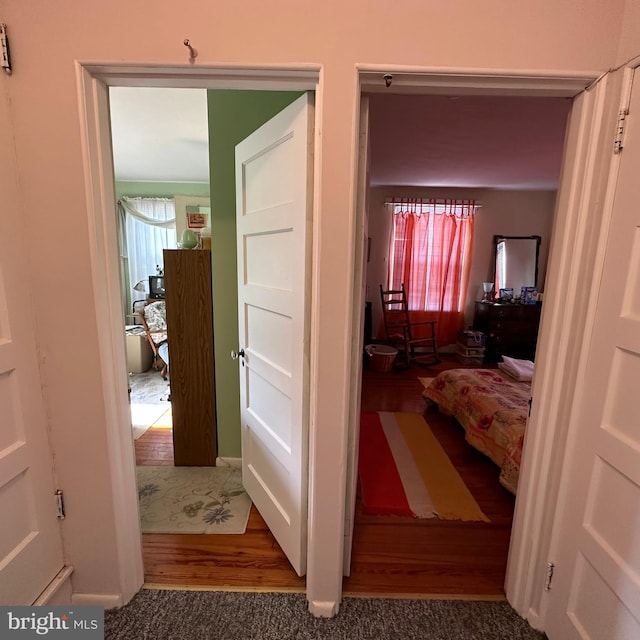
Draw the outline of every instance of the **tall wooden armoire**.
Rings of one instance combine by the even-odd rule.
[[[217,454],[214,367],[212,288],[211,271],[211,252],[207,250],[164,250],[164,266],[169,354],[169,375],[171,394],[174,452],[174,465],[179,466],[215,466]]]

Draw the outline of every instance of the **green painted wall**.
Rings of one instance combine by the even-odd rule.
[[[238,315],[236,249],[235,190],[235,145],[241,141],[302,94],[297,92],[210,90],[208,94],[208,111],[209,125],[212,249],[213,277],[215,370],[218,437],[218,456],[241,458],[240,407],[238,361],[231,360],[230,352],[238,348]]]
[[[174,183],[150,182],[116,181],[115,187],[116,195],[116,199],[122,196],[139,197],[172,197],[177,194],[181,195],[209,197],[209,184],[205,183]]]

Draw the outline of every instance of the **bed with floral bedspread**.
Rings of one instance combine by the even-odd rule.
[[[515,381],[499,370],[477,369],[454,369],[439,373],[423,391],[424,397],[455,418],[465,430],[467,442],[486,455],[501,468],[499,481],[509,491],[516,494],[526,424],[528,415],[531,383]]]

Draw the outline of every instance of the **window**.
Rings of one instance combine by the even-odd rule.
[[[469,200],[401,199],[388,202],[393,220],[389,256],[388,288],[397,289],[404,283],[410,311],[429,314],[430,319],[438,319],[438,341],[444,344],[455,342],[457,331],[462,327],[469,280],[476,202]]]
[[[163,249],[176,247],[176,217],[174,200],[165,198],[130,198],[123,196],[119,202],[120,225],[119,223],[123,284],[123,295],[126,313],[131,313],[132,305],[132,293],[136,299],[145,299],[148,288],[148,277],[156,274],[156,266],[163,268]],[[142,283],[143,291],[133,290],[138,282]]]

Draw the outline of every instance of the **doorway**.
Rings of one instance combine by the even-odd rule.
[[[515,235],[543,235],[545,245],[540,266],[545,275],[555,211],[555,190],[558,184],[570,99],[554,97],[405,95],[404,94],[368,94],[370,154],[368,158],[369,183],[367,187],[368,219],[367,302],[373,310],[372,336],[384,344],[379,287],[386,284],[392,211],[387,201],[414,198],[476,202],[475,231],[469,290],[463,309],[466,328],[473,324],[474,303],[482,299],[482,281],[492,279],[493,236],[502,228]],[[427,423],[486,512],[489,523],[466,522],[364,515],[359,500],[356,509],[352,571],[345,583],[347,589],[360,589],[370,575],[369,591],[490,597],[504,596],[504,584],[515,497],[498,483],[499,468],[464,441],[464,431],[451,419],[427,407],[419,377],[432,377],[445,370],[468,366],[456,359],[454,341],[441,345],[441,362],[434,366],[397,369],[381,374],[364,367],[361,410],[424,413]],[[376,548],[381,557],[374,575]],[[544,291],[544,277],[538,280],[539,291]],[[496,363],[481,364],[477,365],[495,369]],[[505,146],[501,136],[515,144]],[[527,158],[537,158],[535,166]]]
[[[238,558],[244,554],[237,554],[239,537],[232,537],[226,541],[226,546],[222,545],[219,562],[221,567],[226,567],[226,575],[223,571],[217,571],[214,564],[204,568],[203,584],[213,585],[216,580],[220,581],[220,586],[231,584],[238,586],[256,587],[268,585],[284,585],[288,588],[299,590],[304,581],[299,579],[293,573],[294,579],[292,580],[290,575],[292,571],[288,565],[286,558],[282,555],[274,538],[264,523],[256,513],[249,526],[254,539],[246,544],[251,549],[261,548],[265,551],[262,556],[249,557],[250,553],[245,554],[247,567],[251,570],[246,572],[244,577],[240,575]],[[282,81],[281,86],[282,91],[277,91],[277,84],[272,80],[268,79],[270,74],[266,74],[267,80],[258,73],[254,75],[247,73],[255,80],[248,80],[246,84],[239,83],[238,88],[231,91],[223,90],[227,94],[238,91],[242,93],[249,94],[252,100],[252,114],[255,120],[257,110],[256,103],[260,93],[267,93],[272,94],[282,101],[282,94],[299,95],[309,89],[315,89],[317,74],[303,72]],[[237,310],[237,302],[232,305],[217,304],[220,314],[234,317]],[[118,270],[106,258],[101,268],[105,266],[109,269],[110,285],[116,285],[114,275]],[[104,100],[101,107],[103,118],[108,110],[108,106],[104,92],[109,89],[103,85],[99,88],[100,100]],[[185,575],[184,571],[175,571],[173,583],[185,584]],[[217,351],[221,359],[221,363],[227,363],[229,350],[225,346]],[[231,187],[231,197],[235,205],[235,183],[233,179],[229,180],[229,171],[223,171]],[[233,254],[233,268],[217,270],[222,274],[236,273],[235,254]],[[232,346],[237,348],[238,337],[237,320],[233,329]],[[227,276],[225,285],[236,290],[237,282],[234,275],[231,279]],[[102,149],[105,165],[108,170],[112,163],[106,159],[106,152],[108,144]],[[235,246],[235,224],[233,224],[232,238],[226,244]],[[234,369],[233,375],[237,381],[238,374],[237,370],[238,361],[231,364]],[[216,89],[216,82],[212,81],[202,88]],[[115,286],[111,286],[115,306],[123,307],[116,303]],[[236,117],[232,126],[225,127],[232,130],[240,118]],[[216,234],[218,241],[225,244],[221,234]],[[202,565],[202,555],[199,555],[198,560],[193,562]],[[251,91],[239,91],[246,86],[252,87]],[[204,538],[201,538],[199,544],[200,551],[202,551]],[[228,141],[231,145],[232,154],[236,142]],[[236,553],[235,561],[229,557],[233,554],[234,549]],[[161,575],[167,570],[165,565],[160,570]],[[223,251],[217,251],[215,255],[219,258]],[[262,123],[258,122],[251,130],[257,128]],[[287,574],[284,579],[281,575],[285,569]],[[112,199],[114,194],[107,194],[108,199]],[[281,110],[283,106],[275,107],[277,112]],[[271,102],[275,105],[278,99],[274,98]],[[269,572],[275,574],[274,578],[269,577]],[[122,442],[122,449],[126,448],[126,443]],[[217,144],[215,149],[220,149],[222,145]],[[190,544],[193,551],[193,537]],[[216,291],[218,294],[220,288],[216,287]],[[147,554],[145,554],[145,564],[147,560]],[[264,118],[269,120],[269,114]],[[111,236],[108,241],[114,241]],[[113,225],[112,219],[108,224]],[[309,132],[314,131],[311,126]],[[257,90],[265,88],[262,92]],[[165,544],[162,550],[166,550]],[[226,85],[226,81],[221,84]],[[237,290],[235,296],[237,300]]]
[[[103,82],[131,82],[137,72],[146,77],[156,75],[165,86],[175,82],[176,75],[190,75],[193,83],[207,84],[214,78],[225,80],[224,75],[185,69],[108,69],[81,67],[79,74],[82,91],[82,116],[86,134],[84,142],[88,146],[87,183],[90,219],[98,231],[92,239],[92,268],[95,276],[108,284],[104,297],[95,301],[99,327],[105,329],[101,345],[103,361],[102,369],[108,422],[117,426],[127,420],[118,375],[124,368],[114,348],[120,338],[112,332],[114,310],[118,305],[118,293],[109,274],[108,247],[114,247],[114,239],[106,221],[107,212],[114,209],[113,196],[100,180],[105,166],[108,174],[110,163],[104,147],[108,137],[103,118],[92,115],[105,113],[107,105]],[[123,574],[122,597],[128,600],[143,581],[138,531],[130,526],[135,520],[136,507],[130,491],[134,483],[129,465],[116,462],[130,459],[130,445],[116,432],[110,440],[110,460],[115,468],[112,476],[119,551],[133,569]],[[543,94],[561,88],[565,95],[575,96],[596,77],[592,74],[577,74],[569,78],[549,78],[545,76],[506,76],[490,72],[467,75],[435,73],[427,68],[420,75],[413,70],[405,75],[412,85],[451,86],[471,86],[482,89],[499,86],[500,90],[524,88]],[[312,436],[328,446],[311,447],[314,481],[312,491],[314,504],[342,504],[344,483],[335,478],[335,469],[329,462],[347,455],[347,438],[338,438],[332,447],[325,442],[338,429],[342,432],[346,425],[339,422],[322,432],[315,432]],[[309,552],[314,561],[314,573],[306,580],[312,611],[329,615],[336,611],[340,598],[339,587],[335,581],[336,564],[321,562],[329,551],[311,546]],[[533,562],[530,544],[523,545],[524,522],[543,507],[543,495],[547,485],[533,491],[534,504],[515,518],[521,522],[515,538],[516,556],[511,589],[526,590]],[[317,88],[318,71],[296,71],[289,76],[276,71],[266,72],[267,79],[258,71],[249,70],[243,75],[251,86],[308,89]],[[542,337],[547,351],[556,346],[556,333],[562,341],[564,326],[580,325],[581,306],[574,301],[543,326]],[[313,513],[309,521],[310,532],[336,532],[329,542],[332,549],[339,538],[342,549],[343,513],[335,508],[331,513],[324,511],[320,523]],[[603,119],[602,107],[595,108],[592,95],[578,103],[574,134],[581,135]],[[540,378],[543,389],[550,379],[561,383],[560,389],[570,392],[575,375],[574,363],[563,360],[550,377],[550,362],[544,362],[545,373]],[[589,146],[586,152],[578,154],[574,137],[571,148],[574,153],[567,165],[566,185],[574,185],[584,173],[585,164],[594,158],[595,150]],[[352,382],[358,388],[362,340],[354,342],[351,372],[343,370],[340,380],[347,390]],[[567,221],[574,222],[592,193],[575,195],[568,188],[563,205],[567,206]],[[553,265],[560,275],[559,286],[566,286],[571,278],[565,261],[574,257],[572,249]],[[364,298],[356,295],[353,299],[353,308],[345,314],[353,320],[354,326],[359,326]],[[311,389],[324,380],[335,375],[334,371],[316,371],[312,369]],[[349,425],[357,424],[359,400],[349,405]],[[364,217],[358,207],[355,238],[363,238]],[[546,463],[530,474],[543,479],[551,467]],[[378,82],[381,71],[361,71],[360,81],[366,83],[367,73]],[[311,358],[317,362],[319,338],[312,336]],[[362,265],[355,261],[355,284],[362,281]],[[564,242],[570,233],[562,223],[558,242]],[[555,403],[544,404],[545,414],[558,410]],[[312,305],[312,317],[323,317],[316,306]],[[349,485],[355,468],[351,460],[349,467]],[[561,343],[559,351],[563,357],[567,350]],[[359,399],[359,388],[349,397]],[[539,422],[535,409],[531,420]],[[351,548],[349,535],[344,548]],[[427,82],[419,82],[415,76],[426,78]],[[533,429],[535,445],[540,440]],[[601,97],[601,92],[596,88],[595,96]],[[348,505],[347,514],[354,511]],[[355,451],[350,448],[349,459]],[[529,606],[527,601],[519,607]]]
[[[534,409],[529,421],[527,441],[529,456],[541,455],[537,468],[529,467],[526,455],[523,464],[527,473],[521,476],[520,497],[516,503],[514,526],[510,545],[505,588],[509,601],[524,616],[534,620],[537,613],[532,604],[533,591],[543,578],[537,554],[544,558],[549,539],[541,519],[553,517],[553,503],[546,498],[559,479],[560,468],[550,463],[548,446],[562,440],[557,420],[562,411],[561,403],[552,391],[554,385],[562,384],[568,394],[572,388],[566,378],[575,379],[577,363],[570,357],[562,358],[567,352],[567,336],[561,336],[568,318],[582,326],[582,318],[570,304],[555,305],[547,304],[548,313],[541,327],[537,358],[537,376],[534,385]],[[548,282],[553,284],[545,301],[550,303],[558,293],[556,287],[566,286],[571,270],[571,259],[579,259],[574,253],[575,246],[567,246],[566,238],[579,227],[580,212],[596,189],[602,188],[602,182],[589,183],[589,192],[580,194],[571,191],[571,187],[597,155],[598,139],[591,126],[600,132],[606,112],[596,101],[606,94],[606,87],[595,85],[591,91],[583,91],[595,78],[575,78],[562,88],[563,81],[556,82],[552,79],[539,83],[526,80],[520,88],[518,79],[500,78],[498,90],[492,79],[479,76],[460,77],[446,72],[420,75],[412,70],[399,70],[399,91],[405,94],[443,94],[564,96],[572,99],[572,112],[568,127],[561,186],[556,207],[560,213],[555,223]],[[356,425],[351,433],[349,453],[350,465],[346,519],[345,576],[351,565],[349,534],[355,506],[358,421],[360,409],[359,399],[360,375],[352,377],[351,425]],[[362,297],[357,297],[353,311],[356,328],[361,325],[365,296],[365,249],[356,262],[354,289],[363,291]],[[383,70],[367,70],[360,72],[361,86],[364,91],[385,92]],[[358,237],[367,239],[366,191],[360,182],[358,193]],[[353,361],[361,371],[362,333],[356,334]],[[593,252],[587,251],[578,257],[588,270],[594,257]],[[582,134],[585,143],[584,155],[576,156],[576,142]],[[360,175],[364,172],[366,143],[360,146]],[[360,138],[366,138],[366,132],[361,125]],[[586,236],[581,235],[578,242],[586,242]],[[562,371],[556,370],[560,361]],[[367,105],[361,101],[363,111]]]
[[[172,411],[169,374],[169,349],[166,318],[165,250],[175,250],[185,231],[204,236],[210,228],[209,172],[207,92],[203,89],[144,87],[109,87],[109,103],[119,245],[121,287],[125,314],[126,350],[132,424],[135,442],[146,435],[147,441],[159,433],[172,434]]]
[[[259,370],[266,349],[272,362],[282,361],[281,355],[270,337],[275,334],[285,346],[292,333],[290,327],[295,325],[295,316],[291,318],[291,323],[286,326],[286,331],[269,330],[269,325],[274,323],[267,314],[267,298],[263,295],[260,299],[260,307],[256,310],[257,305],[248,301],[242,285],[248,280],[254,296],[259,284],[267,280],[271,285],[279,273],[284,272],[289,273],[287,269],[279,268],[275,274],[267,268],[269,264],[274,264],[278,261],[271,255],[273,250],[269,245],[256,248],[255,228],[262,220],[259,237],[262,241],[269,238],[269,232],[279,233],[279,248],[287,239],[288,229],[301,227],[297,234],[297,247],[304,252],[305,246],[302,221],[307,218],[296,215],[307,210],[300,207],[306,200],[306,188],[298,190],[299,198],[285,208],[282,202],[290,184],[296,185],[300,182],[292,179],[294,171],[290,170],[283,174],[282,166],[300,166],[300,161],[292,162],[301,154],[307,155],[307,146],[304,142],[307,126],[302,127],[310,111],[306,103],[311,99],[308,95],[303,95],[289,106],[281,110],[236,147],[236,167],[243,160],[240,170],[236,169],[236,175],[245,177],[241,183],[248,185],[243,193],[246,203],[246,207],[239,204],[238,211],[242,212],[243,218],[238,220],[238,255],[244,255],[245,259],[239,261],[241,274],[239,278],[240,288],[238,296],[243,302],[243,309],[248,309],[246,314],[240,314],[241,324],[240,341],[243,351],[239,354],[242,359],[240,372],[244,374],[250,372],[251,378],[246,385],[247,392],[251,386],[251,410],[256,419],[263,420],[265,416],[260,403],[261,391],[260,380],[264,378],[264,369]],[[178,560],[175,564],[190,564],[193,574],[191,579],[193,584],[209,585],[214,584],[253,587],[269,584],[269,573],[277,574],[272,580],[273,584],[281,584],[285,582],[279,574],[283,558],[274,539],[270,534],[264,522],[254,509],[253,514],[253,522],[249,524],[250,533],[240,537],[231,536],[226,540],[218,536],[199,539],[200,551],[207,550],[205,555],[198,555],[197,560],[193,557],[193,537],[179,536],[174,540],[178,553]],[[257,445],[243,443],[243,452],[248,452],[247,459],[242,465],[250,471],[244,473],[245,487],[264,515],[272,531],[277,531],[269,517],[268,509],[264,508],[264,500],[260,501],[261,496],[250,485],[252,472],[263,482],[266,480],[264,450]],[[288,179],[287,188],[264,191],[260,191],[260,185],[266,184],[273,185],[278,175],[267,181],[264,178],[270,168],[276,166],[280,175],[286,175]],[[154,551],[168,560],[160,541],[144,536],[145,558],[152,564]],[[265,207],[264,203],[272,200],[275,194],[278,199],[278,217],[266,214],[262,217],[255,213],[251,215],[246,211],[256,212],[256,204]],[[297,296],[298,288],[290,286],[291,292],[287,292],[286,284],[278,287],[279,303],[286,293],[291,297],[296,296],[296,304],[304,304],[305,295]],[[272,432],[278,431],[279,440],[286,446],[287,431],[278,424],[272,426],[265,423],[265,428],[270,427]],[[271,392],[268,397],[271,407],[278,402],[280,416],[286,413],[282,400]],[[253,158],[260,158],[259,176],[262,180],[252,180],[252,167],[251,162]],[[147,572],[147,579],[153,580],[155,575],[165,578],[170,570],[166,561],[161,571],[152,575]],[[277,320],[281,323],[286,322],[286,313],[292,313],[280,304]],[[252,92],[250,98],[253,111],[255,113],[260,92]],[[255,149],[257,137],[263,143],[267,139],[266,151],[260,152]],[[232,125],[221,121],[219,125],[227,131],[238,126],[238,117]],[[170,270],[167,262],[167,301],[171,296],[171,282],[169,278]],[[227,279],[231,282],[235,282],[235,261],[233,270],[229,269]],[[243,155],[239,155],[241,147],[245,151],[249,142],[251,151],[245,160]],[[258,319],[260,329],[257,336],[254,324],[256,313],[260,314]],[[180,566],[173,566],[173,576],[182,575]],[[285,228],[282,232],[278,225],[282,223],[284,214],[287,214]],[[287,551],[283,537],[275,533],[276,537],[282,546]],[[214,164],[214,173],[224,172],[224,167]],[[295,375],[295,370],[291,377],[302,385],[303,377]],[[293,419],[290,431],[295,434],[298,422]],[[284,509],[289,503],[281,498],[277,504]],[[228,549],[235,549],[235,559],[230,561]],[[286,372],[286,361],[278,366],[279,372]],[[300,580],[295,580],[287,586],[294,588],[300,584]],[[250,223],[253,237],[242,226]],[[273,164],[274,154],[271,149],[277,149],[277,165]],[[244,264],[249,264],[247,280],[243,271]],[[235,361],[234,374],[237,378],[239,361]],[[236,335],[233,345],[237,350],[238,331],[236,327]],[[288,140],[299,141],[295,146],[288,145]],[[254,254],[249,256],[249,250],[244,248],[248,243]],[[216,351],[223,360],[228,353]],[[251,457],[257,451],[261,458],[257,460]],[[230,159],[233,163],[233,146],[230,147]],[[223,312],[230,316],[231,312],[223,306]],[[255,194],[263,196],[257,204]],[[297,394],[291,393],[292,402]],[[243,441],[247,431],[243,428]],[[284,567],[289,571],[285,558]],[[273,213],[274,207],[266,207]],[[171,321],[169,325],[169,333],[171,337]],[[224,101],[231,97],[225,94]],[[176,361],[172,352],[171,361]],[[272,416],[272,412],[267,412],[267,417]],[[267,439],[263,433],[261,441]],[[269,495],[276,495],[272,489]],[[287,555],[291,560],[292,556],[288,551]],[[301,182],[306,187],[306,179]],[[245,386],[241,387],[241,397]],[[269,534],[265,543],[265,533]],[[245,243],[240,240],[248,237]],[[286,541],[290,542],[291,534]],[[246,424],[243,417],[242,425]],[[300,198],[305,199],[301,204]]]

